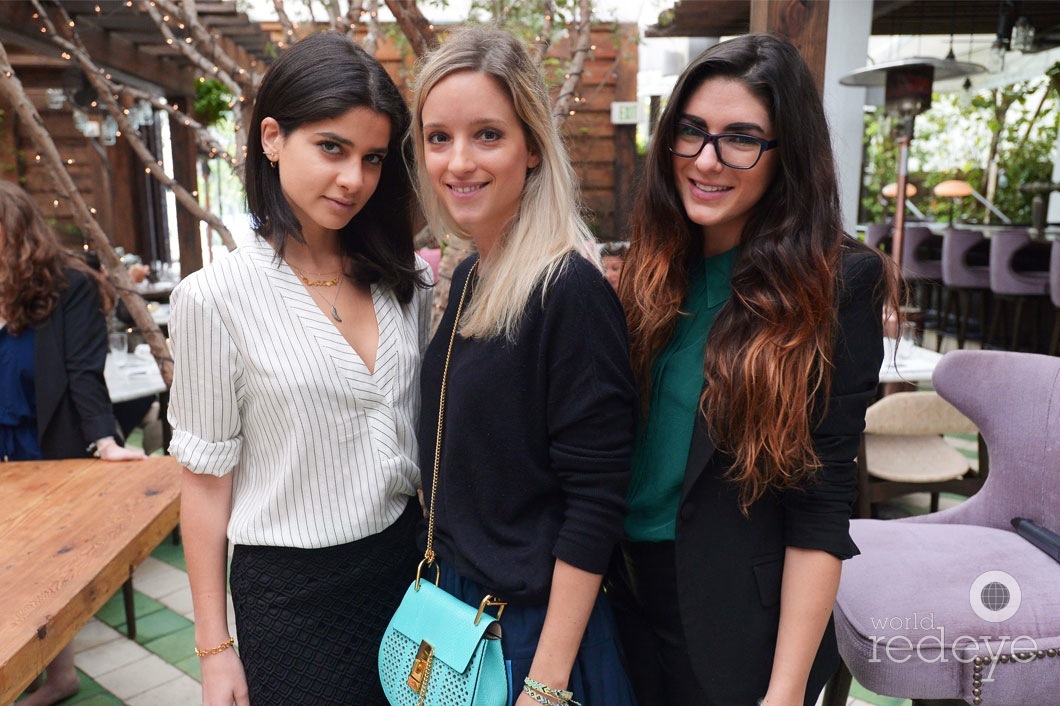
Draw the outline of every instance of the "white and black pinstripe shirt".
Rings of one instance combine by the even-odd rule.
[[[372,295],[379,326],[378,351],[374,375],[317,305],[286,263],[276,260],[272,246],[256,237],[229,256],[186,278],[173,292],[170,331],[176,365],[168,416],[174,430],[170,451],[189,471],[220,476],[233,472],[233,503],[227,534],[232,543],[310,548],[336,545],[379,532],[396,520],[419,484],[415,427],[420,404],[418,374],[421,354],[427,343],[430,313],[430,291],[418,287],[413,301],[403,308],[389,290],[373,285]]]

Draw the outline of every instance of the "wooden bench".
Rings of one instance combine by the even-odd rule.
[[[0,704],[11,703],[119,588],[132,577],[132,572],[175,527],[179,518],[180,464],[169,456],[159,456],[140,462],[108,463],[92,459],[0,463]]]

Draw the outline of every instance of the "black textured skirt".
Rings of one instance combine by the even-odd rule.
[[[378,678],[377,655],[383,632],[413,577],[420,557],[416,552],[415,533],[422,512],[414,498],[399,519],[383,532],[344,545],[317,549],[308,549],[238,545],[234,548],[230,577],[239,646],[249,688],[251,706],[338,706],[386,704]]]

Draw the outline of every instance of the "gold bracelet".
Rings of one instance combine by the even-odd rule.
[[[194,648],[195,655],[201,658],[212,655],[218,654],[232,647],[235,641],[234,637],[229,637],[228,639],[217,646],[210,649],[202,650],[197,647]]]

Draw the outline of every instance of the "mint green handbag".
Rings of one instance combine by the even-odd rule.
[[[458,305],[443,371],[426,552],[413,581],[388,625],[380,646],[378,664],[382,688],[391,706],[505,706],[508,700],[508,679],[502,651],[500,619],[505,603],[486,595],[477,610],[437,586],[440,574],[433,548],[435,498],[438,482],[447,374],[452,350],[469,283],[477,268],[477,262],[469,271]],[[435,583],[420,578],[423,568],[435,567]],[[499,607],[496,619],[484,612],[487,607]]]

